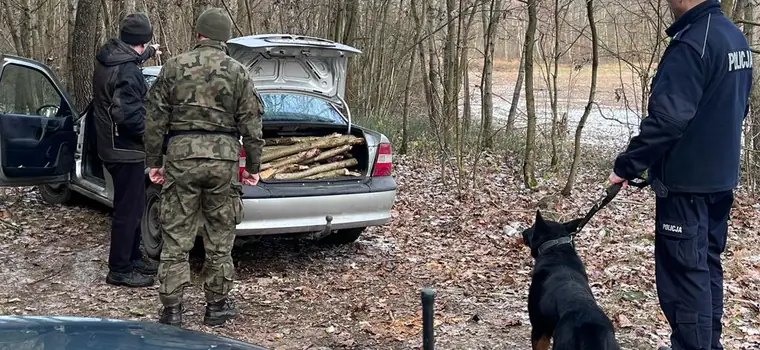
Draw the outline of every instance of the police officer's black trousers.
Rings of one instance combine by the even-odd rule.
[[[657,289],[660,305],[672,329],[671,344],[673,350],[723,349],[720,343],[721,328],[721,319],[723,312],[723,273],[721,263],[721,255],[726,245],[729,213],[733,202],[733,193],[728,191],[711,194],[698,194],[668,193],[666,197],[656,197],[656,230],[655,247],[656,279]]]
[[[111,241],[109,259],[109,267],[112,272],[130,273],[133,269],[132,262],[141,258],[141,253],[139,249],[141,234],[141,222],[145,206],[145,162],[137,163],[105,163],[106,168],[113,178],[114,195],[111,234]]]

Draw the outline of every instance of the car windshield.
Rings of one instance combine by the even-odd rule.
[[[264,111],[263,120],[270,121],[291,121],[314,122],[325,122],[345,125],[346,123],[342,116],[331,103],[323,99],[303,94],[287,92],[273,92],[269,93],[259,93],[264,103]],[[155,75],[146,74],[145,79],[148,85],[152,85],[156,79]]]

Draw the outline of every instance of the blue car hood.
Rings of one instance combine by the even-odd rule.
[[[99,318],[68,317],[58,316],[0,316],[0,349],[19,349],[104,350],[144,350],[203,349],[226,350],[268,350],[265,348],[233,339],[156,323]]]

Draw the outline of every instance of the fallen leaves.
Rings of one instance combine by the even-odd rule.
[[[291,240],[263,240],[235,251],[237,279],[232,293],[241,308],[241,316],[226,327],[210,328],[199,325],[204,313],[203,291],[198,276],[202,262],[194,260],[193,287],[186,290],[186,323],[189,328],[234,337],[275,349],[332,348],[416,348],[421,344],[420,289],[429,285],[436,289],[435,320],[436,342],[440,348],[498,348],[521,349],[528,348],[530,324],[526,309],[532,259],[519,234],[533,222],[539,202],[563,220],[580,217],[603,192],[607,171],[585,167],[570,198],[555,197],[562,181],[542,179],[538,191],[526,190],[509,164],[491,160],[478,170],[478,185],[462,198],[441,181],[442,173],[434,162],[400,156],[393,158],[399,189],[390,224],[369,228],[356,245],[329,247]],[[131,290],[104,285],[108,256],[109,212],[95,205],[63,207],[44,204],[35,190],[2,188],[0,192],[0,218],[19,226],[19,231],[0,225],[0,278],[8,282],[0,286],[0,311],[10,314],[64,314],[155,321],[159,305],[156,287]],[[653,236],[653,195],[647,191],[624,190],[611,204],[599,211],[576,240],[576,247],[587,269],[595,297],[615,323],[623,348],[652,347],[669,337],[669,327],[659,308],[654,285]],[[760,210],[750,195],[739,192],[731,221],[729,242],[724,259],[726,301],[724,336],[726,349],[760,348],[760,295],[757,287],[760,282]],[[29,289],[25,284],[39,280]]]

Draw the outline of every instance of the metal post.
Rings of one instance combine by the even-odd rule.
[[[427,287],[422,290],[421,296],[422,302],[422,315],[423,337],[423,350],[434,350],[434,307],[435,291],[431,288]]]

